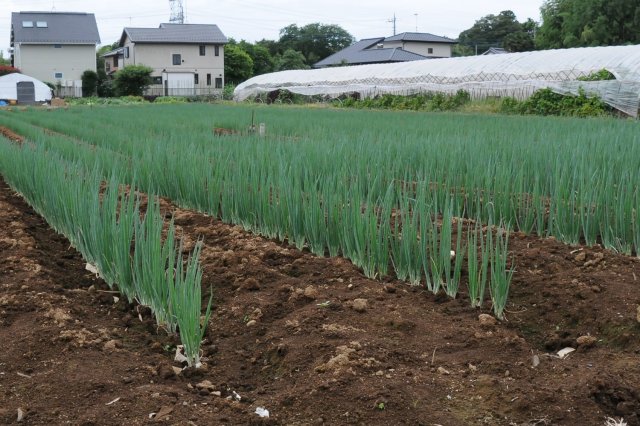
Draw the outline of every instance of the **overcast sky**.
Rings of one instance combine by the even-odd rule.
[[[456,38],[460,32],[472,26],[477,19],[488,14],[497,14],[504,10],[512,10],[521,22],[529,18],[539,21],[540,17],[539,9],[544,0],[453,0],[449,1],[383,0],[354,1],[350,0],[320,0],[316,1],[272,0],[183,0],[186,23],[200,23],[217,24],[226,36],[253,42],[262,39],[277,39],[280,29],[292,23],[300,25],[316,22],[340,25],[358,39],[393,35],[393,27],[389,21],[396,14],[397,32],[414,31],[426,32]],[[2,7],[0,18],[0,49],[7,55],[10,33],[10,11],[70,11],[95,13],[102,43],[109,44],[117,40],[125,26],[138,27],[157,27],[160,22],[168,22],[170,14],[170,1],[165,0],[0,0]]]

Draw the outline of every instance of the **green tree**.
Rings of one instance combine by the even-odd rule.
[[[241,48],[250,56],[253,62],[252,76],[268,73],[274,71],[274,59],[267,48],[259,44],[252,44],[243,40],[237,45]]]
[[[4,53],[1,49],[0,52],[0,65],[11,65],[11,63],[10,59],[8,59],[4,58]]]
[[[81,76],[82,86],[82,93],[83,97],[88,97],[96,95],[96,89],[98,85],[98,75],[96,71],[90,70],[85,70]]]
[[[225,78],[228,83],[238,84],[252,76],[253,68],[253,61],[247,52],[242,49],[239,45],[230,43],[231,44],[226,45],[224,51],[224,60]]]
[[[103,46],[96,50],[97,74],[97,95],[101,97],[109,97],[114,96],[113,82],[109,78],[105,69],[105,60],[102,56],[107,53],[116,49],[119,47],[119,42],[117,41],[113,43]]]
[[[153,71],[151,68],[143,65],[129,65],[117,71],[114,77],[114,85],[117,95],[122,96],[126,96],[130,95],[135,96],[142,96],[144,92],[152,82],[151,75]]]
[[[307,69],[311,68],[307,64],[305,60],[305,56],[300,52],[292,49],[288,49],[277,59],[276,66],[276,70],[279,71],[301,69]]]
[[[280,48],[282,47],[278,41],[274,40],[271,40],[263,39],[256,42],[255,45],[263,47],[267,49],[272,57],[274,57],[277,55],[281,55],[284,51]]]
[[[509,51],[514,52],[526,51],[534,49],[534,36],[537,26],[535,22],[530,19],[524,23],[518,22],[514,13],[509,10],[500,12],[498,15],[491,14],[483,17],[476,21],[472,27],[460,33],[458,39],[460,46],[457,53],[461,56],[471,53],[481,53],[492,47],[502,47]]]
[[[640,43],[640,4],[637,0],[547,0],[541,7],[542,24],[536,35],[535,43],[537,47],[543,49],[634,44]]]
[[[312,23],[302,27],[292,24],[280,30],[279,47],[278,53],[284,54],[289,49],[300,52],[304,55],[307,64],[312,64],[337,52],[352,44],[355,39],[349,32],[337,25],[326,25],[318,23]]]

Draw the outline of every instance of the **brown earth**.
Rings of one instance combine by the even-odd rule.
[[[640,280],[640,261],[596,248],[570,247],[553,240],[515,235],[511,243],[516,266],[506,321],[496,323],[470,307],[464,293],[455,301],[391,279],[381,281],[368,280],[349,262],[341,258],[325,259],[254,235],[201,214],[176,209],[176,223],[191,241],[204,235],[204,288],[213,290],[215,306],[203,350],[206,364],[202,370],[175,375],[173,357],[176,341],[157,330],[145,311],[115,298],[103,282],[85,270],[85,263],[64,237],[58,235],[6,185],[0,181],[0,343],[0,424],[16,423],[20,414],[23,424],[134,425],[150,423],[181,425],[257,424],[317,425],[476,425],[604,425],[607,417],[624,418],[628,425],[640,425]],[[553,355],[566,346],[578,349],[562,360]],[[270,410],[268,420],[255,414],[257,406]]]
[[[20,135],[19,135],[8,128],[3,126],[0,126],[0,135],[14,142],[20,143],[20,144],[24,142],[24,138]]]

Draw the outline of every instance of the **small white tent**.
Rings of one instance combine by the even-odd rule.
[[[51,100],[51,88],[44,83],[32,77],[18,73],[13,73],[0,77],[0,100],[15,100],[19,103],[25,103],[23,104],[46,102]]]

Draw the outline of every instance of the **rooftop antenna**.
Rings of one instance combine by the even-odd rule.
[[[417,34],[418,30],[418,13],[414,13],[415,18],[416,22],[415,31]]]
[[[184,17],[183,0],[169,0],[171,11],[169,22],[177,24],[184,24]]]
[[[388,20],[387,22],[392,23],[393,23],[393,34],[395,37],[396,33],[396,16],[394,12],[393,18]]]
[[[52,7],[51,11],[54,12],[56,11],[55,2],[56,1],[52,1]]]

